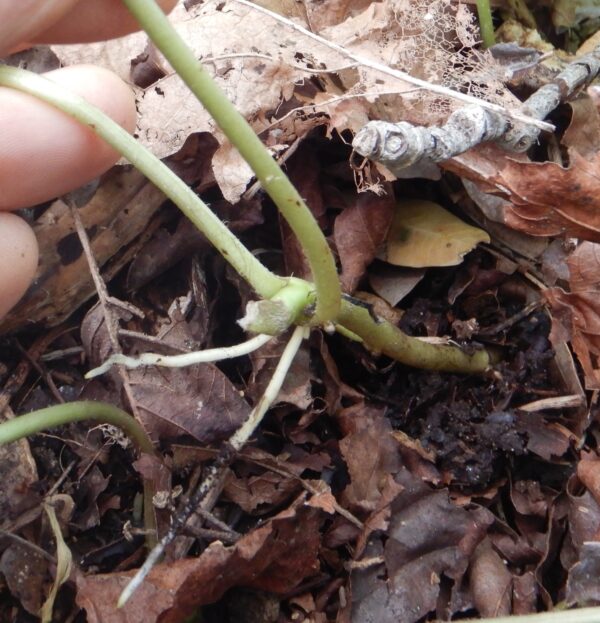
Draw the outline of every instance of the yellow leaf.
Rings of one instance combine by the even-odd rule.
[[[480,242],[490,242],[489,235],[484,231],[465,223],[436,203],[422,200],[412,200],[398,203],[396,212],[386,240],[386,249],[382,259],[393,265],[419,268],[437,266],[450,266],[459,264],[466,253],[470,251]]]

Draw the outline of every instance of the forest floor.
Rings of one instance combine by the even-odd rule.
[[[63,537],[73,561],[55,602],[53,620],[96,623],[176,622],[229,623],[401,623],[515,615],[600,603],[600,471],[598,409],[600,338],[600,120],[593,91],[581,93],[550,115],[557,133],[543,135],[530,153],[515,155],[485,144],[438,166],[399,177],[374,164],[353,167],[352,136],[368,116],[388,114],[391,100],[344,99],[354,85],[368,92],[377,80],[360,75],[309,74],[314,63],[341,63],[324,52],[300,50],[293,31],[277,72],[262,59],[234,59],[218,74],[237,102],[283,164],[331,243],[346,295],[414,337],[448,339],[466,349],[488,348],[497,361],[486,373],[466,375],[417,370],[371,352],[344,336],[315,329],[299,350],[276,402],[247,446],[234,457],[201,513],[195,516],[123,609],[114,608],[119,594],[147,554],[140,508],[143,479],[156,490],[154,514],[161,535],[225,442],[238,429],[264,391],[289,336],[274,339],[249,356],[186,368],[117,370],[87,381],[83,374],[104,361],[113,348],[109,328],[116,326],[123,352],[174,354],[236,344],[247,338],[237,323],[254,293],[164,196],[128,165],[115,167],[76,199],[95,260],[83,251],[67,204],[60,199],[30,211],[42,250],[37,282],[1,326],[0,405],[15,415],[74,399],[102,400],[133,413],[156,445],[158,456],[138,455],[117,429],[80,423],[54,429],[0,449],[0,621],[35,621],[62,560],[55,543]],[[85,47],[57,48],[41,64],[104,60],[114,70],[145,49],[135,64],[141,115],[139,136],[179,174],[270,269],[279,274],[310,277],[301,249],[271,203],[207,119],[186,100],[139,34],[84,56]],[[395,4],[356,2],[342,12],[330,3],[306,2],[310,24],[333,40],[353,30],[361,44],[375,26],[388,44],[401,21]],[[551,63],[530,66],[502,97],[506,103],[526,96],[557,73]],[[191,3],[213,37],[222,19],[242,20],[244,14]],[[554,42],[564,67],[567,43],[546,9],[536,14],[542,35]],[[272,43],[254,39],[250,20],[225,51],[232,55],[246,38],[267,55]],[[424,111],[422,100],[407,103],[408,116],[442,114],[448,107],[437,102]],[[111,295],[96,294],[87,264],[96,261]],[[420,10],[449,12],[452,1],[415,2]],[[196,15],[188,20],[184,8],[173,18],[198,37]],[[400,216],[418,208],[423,216],[410,226]],[[309,108],[328,98],[338,98],[335,108]],[[451,220],[442,225],[432,219],[440,207]],[[50,503],[59,525],[50,523],[44,509]],[[397,22],[382,20],[394,8]],[[254,26],[264,32],[264,15]]]

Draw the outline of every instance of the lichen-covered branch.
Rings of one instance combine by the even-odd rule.
[[[353,148],[360,155],[383,164],[394,173],[422,161],[441,162],[460,154],[483,142],[493,141],[510,151],[524,152],[537,141],[541,129],[530,125],[516,123],[501,114],[476,105],[472,105],[456,110],[442,127],[416,126],[407,122],[391,123],[383,121],[371,121],[358,132],[353,141]],[[592,81],[600,72],[600,45],[591,53],[571,63],[550,83],[540,88],[524,102],[519,112],[530,117],[542,120],[561,103],[569,99],[578,89]]]

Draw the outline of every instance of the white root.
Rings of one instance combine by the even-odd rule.
[[[232,436],[222,448],[214,462],[207,470],[205,478],[198,488],[190,497],[182,509],[174,518],[167,532],[150,553],[144,563],[125,587],[120,595],[117,606],[121,609],[137,589],[154,566],[159,560],[167,547],[175,538],[210,490],[217,485],[225,467],[233,460],[236,452],[240,451],[255,431],[266,412],[276,400],[284,381],[303,340],[308,337],[309,331],[307,327],[298,326],[294,330],[282,354],[274,372],[264,393],[245,422]]]
[[[213,362],[237,357],[248,354],[256,350],[271,340],[273,336],[260,334],[245,342],[229,347],[223,347],[170,356],[154,353],[145,353],[137,357],[132,357],[121,354],[115,354],[110,357],[100,366],[91,370],[85,375],[86,379],[94,378],[106,372],[114,365],[122,365],[130,369],[134,369],[143,366],[183,367],[200,363]]]

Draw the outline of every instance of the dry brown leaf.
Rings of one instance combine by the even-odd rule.
[[[570,340],[584,372],[587,389],[600,389],[600,243],[583,242],[568,258],[570,293],[560,288],[545,289],[544,294],[551,307],[553,319],[553,330],[551,336],[553,342]]]
[[[4,578],[12,595],[17,598],[24,609],[34,616],[38,616],[44,597],[44,591],[49,562],[37,551],[19,543],[11,543],[2,553],[0,557],[0,572]]]
[[[410,293],[423,278],[426,271],[423,269],[415,269],[400,267],[380,263],[370,268],[368,272],[368,277],[369,283],[373,291],[388,303],[393,306],[397,305],[404,297]]]
[[[298,478],[287,477],[267,471],[259,475],[239,478],[232,471],[228,476],[224,488],[225,498],[236,504],[247,513],[260,516],[270,512],[275,508],[280,508],[302,489]]]
[[[373,621],[380,623],[415,623],[436,608],[442,587],[441,582],[442,576],[453,579],[454,590],[458,590],[472,554],[493,520],[492,514],[481,508],[474,511],[467,511],[454,505],[450,502],[446,491],[432,491],[421,483],[413,482],[392,504],[393,511],[384,552],[387,580],[380,566],[368,571],[356,571],[353,575],[353,603],[352,623],[369,623]]]
[[[86,610],[89,623],[133,623],[160,621],[164,623],[178,623],[193,613],[199,606],[215,602],[232,586],[243,586],[280,594],[290,592],[305,578],[315,575],[320,567],[317,557],[320,539],[319,529],[322,512],[301,503],[295,508],[287,509],[246,535],[233,546],[227,548],[220,542],[213,542],[198,558],[190,558],[157,565],[127,604],[120,610],[115,607],[119,594],[131,577],[132,572],[77,577],[77,603]]]
[[[325,28],[342,22],[350,16],[356,15],[361,12],[371,4],[371,0],[310,0],[303,3],[306,8],[307,21],[314,32],[319,32]]]
[[[482,190],[496,194],[509,201],[501,206],[501,221],[510,227],[534,236],[567,236],[600,242],[600,153],[583,157],[574,149],[569,150],[570,165],[566,168],[552,162],[538,163],[529,161],[517,156],[508,157],[500,148],[489,145],[482,145],[443,164],[443,167],[478,184]]]
[[[342,494],[345,506],[349,505],[351,509],[371,511],[377,509],[379,500],[387,495],[388,490],[400,488],[394,482],[392,476],[399,468],[400,462],[395,443],[390,434],[391,428],[389,421],[384,418],[381,411],[377,408],[359,403],[342,411],[339,415],[343,427],[349,432],[340,442],[340,450],[348,468],[350,482]]]
[[[512,576],[502,559],[494,549],[489,538],[481,542],[475,550],[470,567],[470,587],[475,605],[481,617],[489,617],[508,616],[511,612]]]
[[[234,2],[193,3],[188,13],[182,3],[172,12],[170,19],[237,108],[269,145],[275,144],[284,149],[319,124],[325,124],[330,135],[332,129],[358,131],[369,117],[396,121],[400,109],[404,119],[418,123],[438,121],[456,106],[446,99],[412,87],[399,79],[369,68],[355,67],[347,55],[253,9]],[[512,104],[516,101],[497,79],[492,57],[473,52],[479,35],[473,12],[461,4],[455,5],[447,0],[391,1],[373,3],[362,0],[323,3],[315,0],[305,3],[304,26],[312,27],[330,41],[364,57],[448,87]],[[178,78],[170,74],[138,93],[139,124],[138,135],[141,142],[161,157],[176,152],[190,133],[200,131],[212,132],[222,145],[214,164],[215,176],[225,197],[234,203],[253,175],[229,146],[220,131]],[[146,52],[145,36],[138,34],[111,42],[82,46],[55,46],[55,51],[63,63],[89,62],[115,69],[126,80],[129,76],[129,62]],[[300,110],[278,122],[277,111],[316,74],[320,91],[311,95],[308,113]],[[335,81],[322,72],[327,69],[337,76]],[[290,9],[296,19],[304,12]],[[373,105],[379,93],[387,94]],[[164,65],[158,57],[154,64]]]
[[[372,262],[387,236],[394,213],[395,203],[392,194],[387,194],[381,197],[371,193],[363,193],[358,196],[354,205],[348,207],[336,218],[334,226],[334,239],[342,267],[341,283],[344,290],[349,293],[353,293],[364,274],[368,265]]]
[[[153,439],[162,439],[188,433],[200,442],[206,444],[227,438],[248,418],[251,408],[224,373],[215,364],[201,364],[203,365],[177,369],[165,369],[149,368],[129,371],[132,394],[140,411],[143,426]]]

